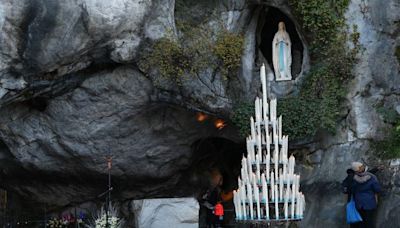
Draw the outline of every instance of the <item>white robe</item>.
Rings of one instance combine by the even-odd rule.
[[[273,63],[275,75],[275,79],[278,81],[285,80],[290,80],[292,79],[291,70],[292,59],[291,54],[291,43],[289,35],[286,31],[278,31],[275,35],[273,41]],[[280,46],[281,44],[280,43],[282,42],[282,46]],[[283,48],[283,51],[280,49]],[[282,65],[283,62],[283,67]]]

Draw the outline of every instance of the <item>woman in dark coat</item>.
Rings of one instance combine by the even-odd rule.
[[[356,207],[361,216],[363,221],[356,225],[361,228],[373,228],[374,226],[373,216],[377,206],[378,199],[377,194],[381,192],[381,187],[375,175],[371,173],[366,171],[365,167],[362,163],[358,162],[352,162],[352,168],[354,172],[353,180],[351,188],[351,193],[353,194]]]

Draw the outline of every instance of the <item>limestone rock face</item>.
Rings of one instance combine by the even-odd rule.
[[[352,0],[346,14],[347,25],[356,25],[360,36],[360,42],[364,49],[354,70],[355,78],[350,87],[350,92],[347,97],[349,104],[349,113],[342,122],[336,136],[325,137],[318,145],[312,145],[310,154],[307,159],[314,164],[301,167],[303,192],[308,192],[306,199],[307,203],[306,216],[300,227],[345,227],[345,211],[346,197],[341,192],[341,182],[346,176],[346,171],[352,161],[365,161],[370,168],[382,165],[383,170],[378,172],[377,176],[384,190],[380,196],[376,220],[376,227],[397,227],[400,222],[398,216],[394,216],[398,211],[399,199],[398,194],[400,189],[397,183],[399,164],[395,162],[381,161],[373,156],[371,146],[371,140],[382,139],[388,132],[388,127],[377,110],[378,105],[386,108],[396,110],[400,100],[399,94],[400,84],[400,64],[394,55],[395,49],[399,44],[400,29],[398,25],[400,6],[398,1],[388,1],[384,4],[380,1],[368,1]]]
[[[285,0],[252,1],[236,0],[218,2],[209,0],[192,1],[193,20],[201,19],[203,7],[210,17],[209,25],[211,30],[221,23],[228,31],[244,33],[245,43],[239,75],[226,80],[214,69],[209,68],[179,85],[165,79],[161,85],[155,82],[159,75],[146,75],[137,68],[142,51],[158,39],[164,37],[177,38],[176,7],[179,1],[169,0],[68,0],[64,1],[44,0],[1,0],[0,8],[0,187],[53,208],[99,200],[97,196],[105,190],[107,181],[105,156],[113,155],[113,198],[121,202],[142,198],[192,196],[205,186],[197,169],[201,159],[206,170],[216,163],[206,154],[200,158],[194,155],[194,143],[202,139],[215,137],[240,142],[236,130],[229,120],[233,105],[238,99],[252,101],[259,89],[258,68],[266,60],[259,49],[261,26],[267,8],[274,7],[291,19],[303,48],[302,59],[298,62],[300,72],[295,81],[284,83],[274,83],[272,70],[267,73],[272,89],[276,96],[292,95],[303,78],[303,72],[309,68],[308,48],[300,27]],[[307,161],[301,168],[303,189],[307,202],[306,216],[300,227],[344,227],[344,197],[340,191],[340,183],[350,162],[363,159],[372,166],[380,164],[370,153],[370,140],[382,138],[387,132],[387,125],[376,110],[377,104],[399,111],[400,96],[400,63],[395,57],[395,48],[400,45],[399,35],[400,5],[397,0],[379,1],[352,0],[346,14],[347,25],[356,24],[360,33],[360,41],[365,49],[354,69],[355,77],[347,97],[348,115],[341,121],[336,136],[322,135],[320,141],[308,145],[304,156]],[[379,227],[390,227],[398,220],[399,190],[399,164],[393,163],[377,174],[385,188],[377,217]],[[211,121],[200,123],[194,118],[197,111],[207,112],[211,118],[221,117],[228,120],[228,127],[218,131]],[[188,206],[192,217],[196,207],[193,200],[146,203],[146,208],[171,208],[175,204]],[[158,224],[154,219],[147,220],[147,211],[142,222]],[[170,209],[162,217],[170,217]],[[173,216],[176,222],[184,220]]]
[[[199,205],[196,199],[192,198],[163,198],[161,199],[154,199],[134,200],[132,203],[132,207],[134,211],[136,218],[136,228],[153,228],[166,227],[189,228],[195,228],[199,227]]]
[[[141,50],[160,38],[176,34],[174,13],[175,1],[171,0],[145,1],[141,0],[95,1],[90,0],[66,1],[36,0],[32,1],[0,1],[0,173],[2,186],[12,192],[53,208],[94,200],[105,188],[107,182],[106,157],[112,155],[113,159],[112,175],[114,188],[113,194],[116,200],[150,197],[169,197],[193,195],[206,185],[199,185],[202,177],[194,173],[193,144],[200,139],[216,137],[238,141],[237,133],[232,124],[220,131],[214,127],[213,120],[219,117],[228,118],[232,107],[232,100],[228,93],[228,81],[224,81],[220,75],[214,77],[212,68],[180,86],[166,81],[167,86],[156,85],[154,75],[147,77],[137,67]],[[213,17],[216,22],[222,14],[229,21],[229,29],[239,31],[245,26],[249,10],[241,3],[221,5],[221,14]],[[196,122],[196,111],[204,111],[210,114],[210,120],[203,123]],[[234,19],[246,11],[239,25],[230,15],[229,11],[235,11]]]

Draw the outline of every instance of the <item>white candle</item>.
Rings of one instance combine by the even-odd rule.
[[[267,131],[266,136],[266,140],[267,154],[270,154],[270,148],[271,140],[269,132],[269,128],[268,126],[270,125],[266,125],[266,133]]]
[[[250,117],[251,125],[250,123],[251,127],[251,138],[254,139],[255,137],[255,127],[254,118],[252,117]]]
[[[266,156],[266,172],[265,170],[266,175],[266,179],[269,180],[270,180],[270,155],[269,152]]]
[[[298,217],[299,217],[300,213],[301,202],[299,201],[301,201],[300,198],[300,193],[297,193],[296,196],[296,209],[295,216]]]
[[[253,202],[252,189],[250,184],[247,184],[247,196],[249,208],[250,219],[251,219],[255,218],[253,216]]]
[[[293,155],[291,155],[289,159],[289,175],[292,182],[294,180],[292,179],[294,174],[294,170],[295,160]]]
[[[258,101],[259,103],[258,108],[259,106],[259,110],[260,122],[264,121],[263,120],[263,112],[262,108],[263,104],[262,98],[261,97]]]
[[[277,142],[277,136],[276,132],[277,134],[276,127],[277,129],[276,122],[277,121],[272,121],[272,136],[273,142],[276,146]]]
[[[276,119],[276,99],[272,99],[271,101],[270,99],[270,117],[271,121],[275,121]]]
[[[261,178],[260,177],[260,163],[257,162],[256,165],[256,173],[257,181],[256,179],[257,184],[260,183]]]
[[[266,201],[265,202],[265,206],[266,208],[265,207],[266,213],[266,219],[269,220],[269,200],[268,191],[268,187],[265,183],[265,197]]]
[[[283,173],[282,177],[285,184],[287,184],[287,166],[284,162],[283,167]]]
[[[261,140],[261,127],[259,121],[257,124],[257,149],[256,162],[261,162],[262,147]]]
[[[289,188],[286,188],[284,199],[284,213],[285,219],[288,219],[288,204],[289,192]]]
[[[260,219],[261,219],[261,214],[260,205],[259,190],[258,185],[254,184],[253,188],[254,192],[253,195],[254,193],[255,202],[256,200],[257,212],[257,218]]]
[[[278,128],[278,132],[279,142],[282,143],[282,116],[280,116],[278,120],[278,126],[279,124]]]
[[[240,191],[241,198],[242,214],[242,219],[247,219],[246,206],[246,193],[245,186],[244,183],[241,187],[242,191]]]
[[[275,147],[274,154],[274,163],[275,171],[274,169],[275,173],[275,177],[276,181],[278,181],[277,178],[279,172],[278,171],[279,164],[278,159],[278,153],[276,148]]]
[[[291,200],[291,216],[292,220],[294,218],[295,202],[295,189],[294,191],[295,187],[295,183],[292,187],[291,192],[292,193]]]
[[[275,183],[274,180],[274,173],[272,170],[271,175],[271,184],[270,182],[271,190],[271,200],[273,203],[275,199],[274,188]]]
[[[302,198],[301,196],[301,200],[302,204],[301,203],[302,206],[300,212],[301,218],[303,218],[305,207],[305,198],[304,194],[301,194]]]
[[[283,199],[283,180],[282,173],[282,169],[280,169],[279,182],[279,198],[281,202]]]
[[[259,102],[258,101],[259,98],[257,97],[254,102],[255,112],[255,121],[256,123],[259,122],[259,118],[258,113],[259,115],[258,106]]]
[[[278,201],[276,199],[277,197],[275,197],[275,212],[276,219],[279,219],[279,212]],[[278,190],[277,188],[278,188],[276,184],[274,188],[275,192],[275,194],[274,192],[275,196],[279,195],[278,194]]]
[[[263,101],[263,115],[265,118],[268,114],[268,108],[267,97],[266,82],[266,78],[265,67],[264,63],[261,67],[260,72],[260,77],[262,85]]]

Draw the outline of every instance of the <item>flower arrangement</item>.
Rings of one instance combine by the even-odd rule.
[[[47,226],[45,227],[54,228],[60,228],[75,227],[75,224],[78,224],[82,226],[84,225],[85,214],[82,212],[80,212],[79,217],[75,218],[72,214],[65,214],[60,218],[52,218],[47,222]]]
[[[46,226],[46,227],[53,228],[66,228],[67,226],[62,219],[54,218],[53,218],[49,220]]]
[[[109,206],[108,223],[109,224],[108,228],[122,228],[123,226],[123,219],[119,218],[118,215],[117,209],[112,205]],[[107,223],[106,215],[106,211],[103,206],[100,211],[97,214],[94,219],[93,224],[88,225],[85,227],[90,228],[106,228],[106,221]]]

